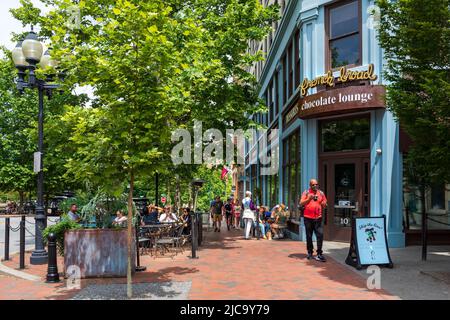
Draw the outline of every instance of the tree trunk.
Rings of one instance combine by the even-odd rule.
[[[24,205],[25,195],[24,191],[19,191],[19,207],[22,208],[23,208]]]
[[[180,189],[180,178],[178,174],[176,176],[176,183],[175,200],[175,206],[176,212],[180,213],[181,204]]]
[[[166,187],[167,193],[166,200],[168,206],[169,204],[169,207],[172,203],[171,202],[171,184],[170,177],[168,177],[167,180]]]
[[[427,223],[426,202],[425,194],[426,190],[425,185],[422,181],[421,187],[420,185],[421,195],[421,202],[422,222],[422,261],[426,261],[427,259]]]
[[[128,298],[132,298],[132,247],[133,243],[132,239],[133,213],[133,200],[134,178],[134,174],[132,169],[130,172],[130,185],[128,197],[128,210],[127,233],[128,256],[127,277],[127,294]]]

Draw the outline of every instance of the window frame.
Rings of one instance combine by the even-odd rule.
[[[293,69],[293,43],[292,39],[291,39],[287,47],[287,54],[286,54],[288,62],[287,61],[287,66],[288,70],[287,75],[288,76],[287,83],[288,90],[287,91],[287,99],[288,101],[291,97],[293,93],[294,76]]]
[[[362,9],[361,0],[344,0],[342,1],[338,1],[329,5],[325,7],[325,56],[326,70],[330,70],[334,71],[338,70],[342,67],[351,68],[363,65],[362,64]],[[358,8],[358,31],[357,31],[333,38],[330,37],[330,11],[338,7],[343,6],[353,2],[357,2]],[[356,34],[360,35],[359,36],[359,63],[355,64],[343,65],[338,67],[332,68],[332,62],[330,44],[331,41],[342,39]]]
[[[290,208],[290,218],[294,217],[297,218],[299,213],[296,206],[301,190],[301,141],[301,133],[300,128],[298,128],[282,140],[282,148],[283,156],[282,169],[281,173],[283,178],[283,187],[282,202]],[[292,160],[290,157],[293,139],[295,135],[294,157]],[[291,170],[293,169],[296,181],[292,182]],[[291,199],[292,193],[294,193],[294,199]],[[293,204],[293,207],[290,205]]]
[[[330,155],[338,155],[348,153],[365,153],[370,152],[371,146],[370,144],[372,140],[371,133],[371,113],[361,113],[363,114],[346,115],[339,117],[334,117],[322,119],[318,120],[318,150],[319,156]],[[365,149],[348,150],[342,151],[323,151],[322,125],[330,122],[339,121],[354,120],[358,119],[367,119],[369,123],[369,148]]]
[[[294,63],[295,68],[294,83],[294,93],[300,84],[301,74],[301,67],[300,60],[301,62],[300,55],[300,31],[301,30],[297,29],[294,35]]]

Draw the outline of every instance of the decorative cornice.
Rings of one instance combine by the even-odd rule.
[[[298,28],[302,28],[300,27],[305,23],[309,22],[318,18],[319,14],[319,12],[318,7],[315,7],[299,13],[296,23]]]

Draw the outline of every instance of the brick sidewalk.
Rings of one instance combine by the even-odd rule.
[[[305,299],[352,299],[361,300],[398,299],[383,290],[367,290],[365,279],[329,257],[326,263],[305,260],[305,244],[297,241],[283,240],[244,240],[241,231],[233,230],[228,232],[223,227],[220,233],[211,232],[204,234],[204,244],[198,252],[199,259],[195,260],[189,259],[190,250],[173,258],[164,257],[155,259],[148,256],[141,257],[141,265],[147,266],[147,272],[136,273],[133,279],[133,283],[154,282],[185,282],[190,281],[192,285],[189,294],[189,299],[220,299],[229,300],[252,299],[282,300]],[[66,299],[74,296],[79,290],[66,291],[64,281],[59,284],[45,284],[46,266],[26,266],[25,272],[43,277],[42,283],[18,279],[11,276],[0,275],[0,299]],[[91,284],[127,283],[125,278],[95,279],[82,280],[82,289]],[[3,262],[4,265],[14,268],[18,268],[18,255],[13,260]],[[59,260],[59,271],[62,271],[62,260]],[[27,265],[30,258],[27,255],[26,260]]]

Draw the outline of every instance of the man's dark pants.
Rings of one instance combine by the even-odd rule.
[[[313,239],[312,241],[313,232],[315,233],[317,241],[317,254],[322,255],[323,233],[322,218],[315,219],[307,218],[305,216],[304,221],[306,231],[307,247],[308,254],[313,254]]]

